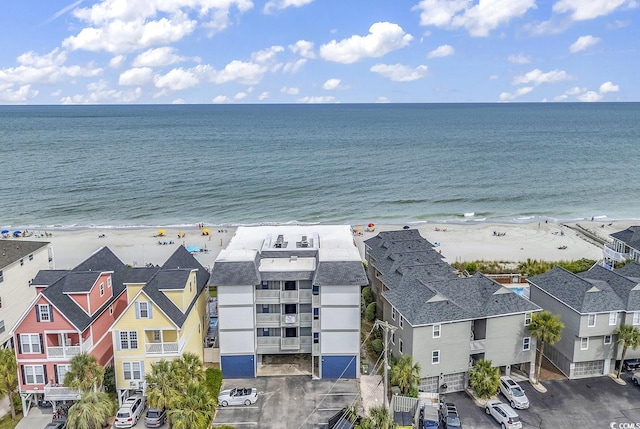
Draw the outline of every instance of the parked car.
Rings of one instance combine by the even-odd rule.
[[[442,403],[439,411],[440,425],[442,429],[461,429],[462,427],[460,419],[457,410],[456,406],[452,403]]]
[[[52,422],[48,423],[45,427],[44,429],[66,429],[67,425],[66,424],[66,419],[53,419]]]
[[[626,359],[623,363],[623,370],[629,372],[635,371],[639,369],[640,369],[640,361],[639,357],[634,359]]]
[[[160,427],[166,423],[167,417],[166,409],[164,408],[160,410],[152,407],[148,407],[144,420],[145,426],[149,428],[155,428]]]
[[[218,404],[224,407],[230,405],[249,405],[254,404],[257,400],[257,388],[242,388],[238,387],[232,389],[221,391],[218,397]]]
[[[517,383],[509,376],[501,376],[500,379],[500,391],[504,396],[510,404],[512,408],[517,409],[525,409],[529,407],[529,401],[521,386]]]
[[[116,415],[114,423],[114,427],[119,428],[131,428],[136,424],[142,415],[146,404],[146,400],[144,396],[139,393],[128,398],[123,402]]]
[[[638,373],[634,373],[632,377],[632,381],[636,386],[640,386],[640,372],[636,372]]]
[[[522,429],[522,424],[518,415],[509,405],[496,400],[489,400],[485,406],[485,412],[490,415],[500,424],[502,429]]]

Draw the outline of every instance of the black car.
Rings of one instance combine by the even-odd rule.
[[[640,369],[640,359],[635,358],[637,359],[628,359],[624,361],[623,366],[623,370],[627,372],[632,372],[637,370]]]
[[[457,410],[456,406],[452,403],[442,403],[439,410],[440,424],[442,429],[461,429],[462,427],[460,419]]]
[[[67,425],[66,424],[66,419],[53,419],[53,421],[47,424],[44,429],[66,429]]]

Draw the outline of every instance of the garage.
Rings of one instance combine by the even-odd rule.
[[[322,356],[322,370],[321,374],[323,379],[340,378],[357,378],[357,373],[356,371],[357,355],[345,356]]]
[[[220,361],[221,368],[224,378],[251,378],[255,377],[255,359],[254,355],[229,355],[227,356],[221,356]]]

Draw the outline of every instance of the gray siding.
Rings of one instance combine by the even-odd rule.
[[[581,350],[581,339],[576,337],[574,344],[574,353],[573,362],[585,362],[599,360],[612,359],[615,348],[615,344],[604,345],[604,336],[589,337],[588,350]]]
[[[534,362],[535,357],[536,343],[534,338],[531,338],[531,345],[529,351],[523,351],[523,338],[530,336],[527,328],[524,324],[525,319],[524,314],[519,314],[515,315],[505,316],[487,319],[487,324],[485,344],[485,360],[491,360],[494,366],[502,366],[520,363]]]
[[[581,315],[580,320],[579,330],[576,336],[583,337],[600,336],[613,334],[616,328],[619,326],[624,313],[620,312],[617,312],[617,320],[615,325],[609,325],[610,312],[600,313],[595,314],[596,318],[595,326],[591,327],[588,326],[589,315]]]
[[[440,338],[433,338],[433,326],[427,326],[414,328],[413,351],[413,359],[421,365],[421,377],[425,378],[442,374],[449,374],[466,372],[468,368],[470,356],[470,345],[471,325],[470,321],[441,324],[441,334]],[[433,350],[440,350],[440,363],[433,365],[431,359]]]

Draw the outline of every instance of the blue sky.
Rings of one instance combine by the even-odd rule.
[[[640,80],[635,76],[640,69],[639,0],[255,0],[120,0],[82,1],[39,0],[7,2],[0,14],[0,104],[254,103],[553,102],[640,101]]]

